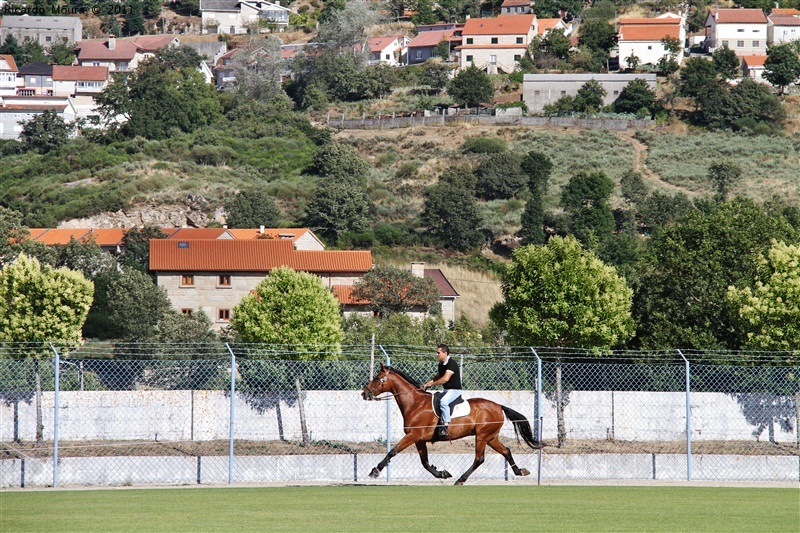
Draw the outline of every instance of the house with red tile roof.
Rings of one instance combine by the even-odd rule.
[[[519,60],[524,56],[531,41],[538,32],[538,22],[535,14],[526,14],[522,15],[501,15],[495,18],[471,18],[466,21],[462,33],[462,44],[455,49],[460,53],[459,68],[466,68],[474,64],[477,68],[492,73],[504,72],[509,73],[514,71],[518,65]]]
[[[768,34],[768,21],[761,9],[730,9],[710,8],[705,21],[706,38],[704,48],[710,53],[721,47],[726,46],[740,56],[749,55],[760,55],[766,53]]]
[[[17,90],[21,85],[23,80],[18,77],[18,68],[13,56],[9,54],[2,54],[0,57],[0,96],[11,96],[17,94]]]
[[[565,36],[569,36],[572,32],[574,26],[570,23],[566,23],[560,18],[538,18],[538,24],[537,33],[540,37],[544,37],[549,31],[556,30],[562,30]]]
[[[461,36],[454,36],[457,30],[453,29],[445,29],[443,30],[437,30],[421,32],[409,42],[407,55],[409,64],[421,63],[430,59],[436,57],[436,49],[439,44],[443,42],[447,43],[449,52],[452,52],[453,48],[461,43]]]
[[[616,50],[620,68],[625,69],[630,67],[629,59],[635,56],[638,60],[638,65],[655,65],[663,58],[669,58],[670,52],[662,40],[666,38],[676,39],[684,47],[686,38],[685,17],[668,13],[658,17],[650,18],[623,18],[619,20],[617,33],[618,41]],[[673,58],[680,64],[683,60],[683,53],[678,53]]]
[[[775,13],[779,10],[775,10],[768,17],[768,27],[767,32],[769,45],[778,44],[794,41],[800,38],[800,11],[796,14]],[[780,10],[784,12],[790,10]]]
[[[258,26],[262,21],[275,27],[282,31],[288,26],[291,10],[281,5],[281,1],[271,2],[256,0],[201,0],[199,5],[201,14],[202,26],[202,33],[235,34],[242,34],[247,33],[249,27]]]
[[[375,37],[371,38],[367,41],[368,60],[369,64],[377,64],[382,63],[393,67],[406,64],[408,59],[408,46],[411,40],[410,38],[404,35],[394,35],[396,36]]]
[[[760,54],[758,55],[745,55],[741,57],[742,65],[742,72],[744,77],[748,77],[763,83],[769,83],[762,77],[765,70],[765,62],[767,58],[767,54]]]
[[[516,14],[530,14],[532,11],[532,7],[531,0],[504,0],[501,5],[501,15]]]
[[[70,98],[65,97],[45,96],[1,96],[0,101],[0,139],[18,139],[22,129],[22,124],[45,111],[52,110],[67,123],[74,122],[77,116],[77,111]]]
[[[29,238],[48,246],[64,245],[68,244],[73,239],[83,243],[93,242],[106,251],[116,254],[121,253],[123,240],[127,231],[122,228],[31,228]]]
[[[153,35],[122,39],[111,36],[106,39],[96,39],[79,41],[75,46],[76,60],[79,66],[106,66],[110,72],[127,71],[135,70],[140,62],[155,55],[157,51],[169,46],[176,46],[180,44],[178,37],[171,35]]]
[[[246,296],[251,293],[262,279],[274,268],[284,266],[318,275],[325,286],[333,290],[333,286],[351,286],[372,268],[371,251],[358,251],[296,250],[292,241],[288,239],[257,239],[248,240],[228,239],[189,240],[175,239],[155,239],[150,241],[150,270],[155,274],[157,286],[163,287],[175,308],[186,314],[203,311],[211,318],[217,330],[229,323],[234,307]]]

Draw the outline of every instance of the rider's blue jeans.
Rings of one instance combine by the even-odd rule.
[[[442,397],[440,403],[441,414],[443,423],[445,424],[449,424],[451,417],[450,409],[449,404],[462,394],[462,391],[457,389],[445,389]]]

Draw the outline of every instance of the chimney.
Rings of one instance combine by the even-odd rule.
[[[115,50],[116,44],[115,36],[110,34],[108,40],[107,45],[109,50]]]
[[[423,262],[412,262],[411,265],[411,271],[414,276],[420,277],[424,277],[424,271],[425,263]]]

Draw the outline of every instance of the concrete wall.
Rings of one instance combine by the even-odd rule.
[[[523,84],[523,100],[531,113],[537,113],[542,111],[545,105],[552,104],[565,96],[575,96],[584,84],[593,79],[600,83],[607,92],[602,104],[608,105],[614,102],[628,83],[636,79],[644,79],[653,91],[656,87],[656,74],[525,74]]]
[[[229,439],[230,397],[223,391],[76,391],[60,393],[59,426],[60,439],[66,441],[97,440],[199,441]],[[658,392],[571,392],[565,411],[566,430],[570,439],[614,439],[628,441],[685,441],[685,394]],[[309,435],[312,440],[370,442],[386,438],[386,403],[362,401],[359,391],[310,391],[303,393],[303,403]],[[758,398],[739,400],[723,393],[692,393],[692,441],[730,440],[743,441],[767,440],[768,429],[759,427],[761,421],[748,420],[742,410],[757,411]],[[235,399],[235,438],[259,441],[277,440],[281,437],[278,408],[284,437],[289,440],[300,440],[302,436],[298,402],[292,399],[249,398],[238,392]],[[35,440],[35,417],[34,403],[19,402],[16,424],[13,405],[2,402],[0,406],[0,441]],[[535,393],[522,391],[466,391],[465,398],[487,398],[520,412],[534,421]],[[545,441],[556,439],[556,412],[551,401],[543,400],[543,437]],[[44,440],[52,440],[54,427],[54,393],[43,393]],[[782,443],[797,443],[795,420],[790,416],[791,430],[786,432],[776,421],[773,425],[775,440]],[[392,402],[391,423],[393,435],[400,432],[402,417]],[[514,438],[513,427],[506,422],[501,432],[501,437]]]
[[[180,457],[170,456],[133,456],[90,458],[67,457],[59,459],[58,486],[87,486],[227,484],[229,479],[229,458],[225,456]],[[334,455],[256,456],[236,456],[233,462],[233,483],[289,483],[306,482],[331,483],[364,482],[370,480],[369,472],[384,456],[380,454],[347,454]],[[543,454],[541,468],[543,480],[572,480],[687,481],[687,459],[685,455],[655,454]],[[797,482],[800,469],[800,458],[796,456],[782,456],[692,455],[692,481]],[[0,459],[0,488],[53,486],[53,459]],[[516,477],[505,465],[504,458],[489,450],[484,464],[470,477],[470,481],[489,480],[528,483],[536,483],[539,460],[537,453],[515,454],[515,462],[532,473],[530,477]],[[421,467],[417,453],[400,453],[389,465],[392,482],[434,482],[433,478]],[[457,477],[470,466],[474,458],[472,454],[454,454],[430,453],[429,462]],[[386,482],[388,470],[384,470],[376,483]]]

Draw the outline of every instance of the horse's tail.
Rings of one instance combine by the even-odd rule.
[[[520,413],[508,407],[500,405],[506,417],[512,422],[518,442],[520,435],[526,444],[533,449],[539,449],[543,446],[534,435],[530,424],[526,417]]]

